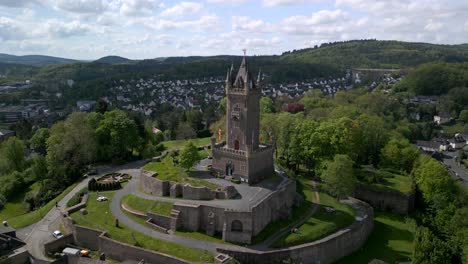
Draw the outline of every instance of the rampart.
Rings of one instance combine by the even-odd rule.
[[[401,214],[406,214],[410,213],[414,211],[415,201],[415,197],[414,193],[405,194],[400,192],[387,190],[378,189],[363,185],[360,185],[356,188],[354,197],[358,199],[362,200],[370,204],[374,207],[380,210],[388,211]]]
[[[246,249],[245,251],[241,251],[219,248],[216,251],[227,254],[233,257],[241,263],[270,264],[292,263],[315,264],[323,264],[332,263],[356,251],[363,246],[373,229],[373,209],[367,203],[356,201],[362,208],[364,216],[360,218],[351,225],[337,232],[322,239],[312,242],[283,249],[267,251],[261,251]]]

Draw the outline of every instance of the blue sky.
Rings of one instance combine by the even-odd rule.
[[[247,48],[249,55],[280,54],[284,51],[309,47],[323,42],[370,38],[450,44],[468,43],[468,1],[454,0],[261,0],[253,1],[241,0],[165,1],[161,0],[0,0],[0,53],[21,54],[41,54],[80,59],[94,59],[108,55],[117,55],[134,59],[174,56],[230,54],[242,54],[242,49]]]

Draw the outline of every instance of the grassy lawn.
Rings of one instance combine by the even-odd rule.
[[[351,255],[341,259],[338,263],[342,264],[353,263],[367,263],[374,259],[379,259],[389,263],[410,263],[413,249],[414,231],[414,224],[410,221],[406,221],[405,216],[377,211],[375,211],[374,220],[375,226],[365,245],[358,251]]]
[[[320,192],[320,200],[321,208],[302,225],[298,229],[298,233],[292,233],[288,234],[274,242],[272,246],[276,248],[301,244],[314,241],[324,237],[332,233],[353,223],[355,214],[354,210],[350,206],[341,203],[336,199],[325,193]],[[336,211],[333,213],[327,213],[324,208],[326,207],[333,207]]]
[[[411,178],[408,176],[398,174],[383,170],[378,170],[372,171],[362,170],[358,173],[373,174],[377,174],[378,177],[383,179],[380,183],[362,183],[382,190],[397,191],[403,193],[408,194],[413,191]]]
[[[200,240],[212,242],[216,243],[229,244],[233,244],[222,240],[222,238],[221,234],[218,234],[213,237],[201,232],[195,232],[189,231],[177,230],[175,233],[176,235],[190,238]]]
[[[77,184],[77,182],[66,189],[58,196],[39,209],[28,213],[16,216],[9,219],[8,221],[10,225],[17,229],[20,228],[28,226],[37,222],[47,214],[55,205],[55,203],[59,201],[65,197]]]
[[[160,252],[193,262],[214,262],[214,256],[208,252],[183,246],[173,243],[157,239],[151,237],[133,230],[121,224],[120,227],[115,227],[115,220],[111,213],[109,206],[109,201],[105,202],[96,202],[97,194],[92,192],[87,205],[88,215],[81,215],[79,211],[71,215],[77,224],[93,228],[107,231],[110,238],[132,245],[136,245],[141,247]],[[108,197],[110,201],[113,197],[115,192],[108,191],[110,192],[100,192],[100,194]]]
[[[169,217],[172,209],[173,203],[165,202],[155,201],[144,199],[134,195],[130,194],[125,196],[124,196],[121,202],[131,208],[137,211],[144,212],[142,213],[151,212]]]
[[[167,141],[163,142],[163,144],[168,150],[171,149],[179,149],[189,140],[173,140],[171,141]],[[196,146],[202,146],[210,144],[210,137],[208,137],[204,138],[190,139]]]
[[[197,187],[205,186],[211,189],[215,189],[219,187],[218,185],[209,182],[205,180],[194,177],[190,177],[186,170],[174,164],[172,158],[168,157],[159,162],[153,162],[146,164],[143,168],[149,171],[154,171],[158,173],[157,178],[161,180],[165,180],[177,182],[183,184],[188,183],[192,186]]]
[[[25,214],[29,211],[28,210],[27,206],[24,202],[24,199],[27,194],[27,193],[31,192],[36,191],[40,188],[40,184],[37,182],[19,192],[18,192],[12,197],[9,200],[5,205],[3,209],[0,210],[0,222],[6,220],[8,220],[14,217]]]
[[[265,227],[253,240],[253,244],[259,243],[263,241],[281,229],[289,226],[300,220],[302,217],[308,213],[312,205],[312,201],[314,200],[314,193],[312,189],[313,188],[308,180],[304,178],[300,177],[297,181],[297,192],[304,197],[304,202],[298,207],[293,208],[292,216],[291,219],[282,219],[272,222]]]

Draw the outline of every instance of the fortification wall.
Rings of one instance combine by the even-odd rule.
[[[88,248],[92,250],[99,250],[99,237],[102,233],[102,231],[85,227],[77,225],[74,225],[74,235],[75,243],[76,243],[81,246]]]
[[[394,191],[388,191],[380,189],[376,189],[369,186],[361,185],[356,188],[354,197],[358,199],[362,200],[370,204],[374,207],[380,210],[388,211],[401,214],[407,214],[414,211],[415,201],[415,197],[414,193],[406,194]]]
[[[218,248],[217,251],[231,256],[242,263],[269,264],[271,263],[276,264],[284,263],[287,259],[291,263],[316,264],[325,264],[332,263],[343,257],[355,252],[363,246],[373,229],[373,209],[367,204],[363,202],[358,202],[366,214],[361,221],[355,221],[352,225],[333,234],[317,241],[283,249],[268,251],[260,251],[250,250],[240,251]]]
[[[160,196],[169,196],[170,194],[170,182],[168,181],[162,181],[154,177],[155,173],[150,172],[146,171],[142,171],[140,177],[140,185],[143,191],[150,194]]]
[[[168,230],[171,229],[171,217],[165,216],[162,215],[149,212],[148,211],[147,216],[152,220],[151,222]]]
[[[194,187],[187,184],[182,187],[182,196],[184,199],[199,200],[211,200],[215,198],[214,195],[210,189],[206,187]]]
[[[56,239],[44,244],[44,247],[46,254],[49,253],[53,253],[61,250],[67,246],[68,245],[74,243],[74,238],[73,234],[68,234],[60,238]]]

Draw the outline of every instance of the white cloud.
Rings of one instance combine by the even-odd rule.
[[[286,18],[282,21],[281,26],[282,30],[287,33],[296,34],[328,34],[342,32],[344,28],[343,23],[350,21],[350,16],[345,12],[341,10],[322,10],[315,13],[308,17],[306,16],[294,16]]]
[[[36,4],[38,3],[37,0],[1,0],[0,2],[0,6],[13,7],[13,8],[22,7],[28,6],[32,4]]]
[[[164,17],[177,17],[199,13],[202,9],[203,5],[193,2],[182,2],[174,6],[163,11],[160,15]]]
[[[304,0],[263,0],[263,5],[267,7],[281,6],[288,5],[299,4],[304,2]]]
[[[436,22],[431,19],[429,19],[428,23],[424,28],[425,30],[430,31],[436,31],[440,30],[443,26],[445,24],[438,22]]]
[[[101,13],[106,10],[109,6],[106,1],[98,0],[53,0],[52,2],[57,9],[63,10],[76,13],[88,13],[97,14]]]
[[[165,6],[161,2],[154,0],[121,0],[121,2],[120,13],[127,16],[135,16],[148,15]]]
[[[5,17],[0,17],[0,40],[5,41],[19,39],[25,38],[26,34],[22,29],[18,23],[18,22],[12,19]]]
[[[464,26],[464,30],[468,32],[468,21],[467,21]]]
[[[187,29],[194,31],[198,31],[211,30],[215,29],[219,27],[220,21],[219,17],[215,15],[207,15],[203,16],[196,20],[182,20],[184,21],[173,20],[159,19],[154,23],[150,21],[146,22],[146,26],[159,30]]]
[[[92,31],[90,27],[91,26],[81,24],[80,22],[76,20],[66,23],[56,20],[50,20],[45,23],[45,30],[51,37],[56,38],[65,38],[84,35]]]
[[[253,19],[249,17],[241,16],[233,16],[232,19],[232,29],[235,30],[251,32],[271,32],[273,29],[273,25],[269,23],[264,22],[263,20],[257,19]]]
[[[247,1],[245,0],[207,0],[207,2],[211,3],[215,3],[232,4],[237,4],[244,3]]]

